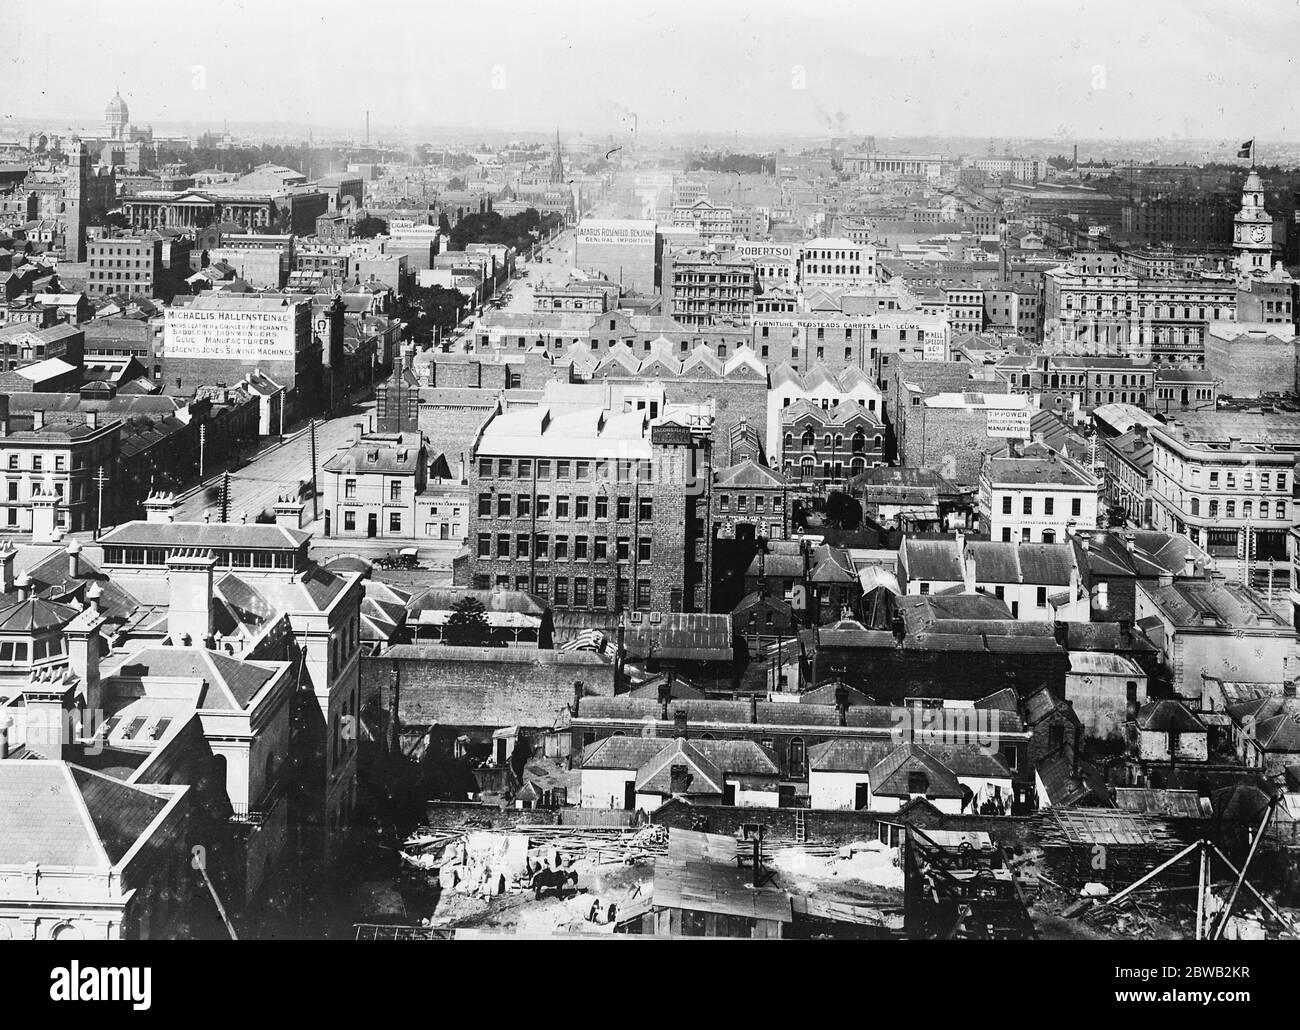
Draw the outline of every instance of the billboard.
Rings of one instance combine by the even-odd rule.
[[[992,437],[1030,439],[1030,410],[1025,409],[987,409],[987,436]]]
[[[296,353],[297,308],[290,306],[271,311],[229,310],[197,310],[190,308],[172,308],[167,311],[164,333],[164,354],[170,358],[219,359],[250,362],[269,361],[293,361]]]
[[[655,245],[656,225],[653,221],[637,220],[588,220],[580,223],[575,230],[576,243],[582,245]]]
[[[734,244],[734,253],[737,258],[748,260],[756,260],[776,258],[781,259],[793,259],[795,255],[795,246],[789,243],[755,242],[740,240]]]

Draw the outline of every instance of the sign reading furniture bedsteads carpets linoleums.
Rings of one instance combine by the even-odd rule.
[[[264,311],[170,309],[167,314],[164,336],[164,352],[168,358],[201,358],[256,362],[293,361],[295,356],[296,332],[296,310],[290,305],[282,310]]]

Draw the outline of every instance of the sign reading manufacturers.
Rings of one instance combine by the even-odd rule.
[[[631,220],[620,221],[614,220],[580,222],[575,231],[575,239],[578,244],[589,245],[653,245],[655,241],[656,227],[654,222]]]
[[[1030,439],[1030,411],[1026,409],[987,409],[987,436],[995,437]]]
[[[164,335],[164,354],[170,358],[194,358],[242,361],[294,361],[296,349],[296,309],[291,305],[280,310],[268,311],[171,309],[167,311]]]

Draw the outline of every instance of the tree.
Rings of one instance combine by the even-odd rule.
[[[850,495],[837,491],[832,491],[827,498],[824,515],[826,522],[836,528],[847,531],[855,530],[860,527],[863,516],[862,506]]]
[[[466,596],[456,603],[444,630],[443,642],[448,645],[471,646],[482,646],[487,643],[489,631],[485,608],[481,602],[472,597]]]
[[[354,224],[354,234],[359,238],[367,239],[388,234],[389,228],[388,222],[384,219],[367,215],[356,220]]]

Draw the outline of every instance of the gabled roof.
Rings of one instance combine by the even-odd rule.
[[[870,771],[871,792],[875,795],[898,797],[909,797],[914,793],[911,789],[910,774],[914,772],[924,773],[927,783],[925,797],[960,799],[964,797],[962,787],[951,770],[927,748],[911,741],[898,747],[879,761]]]
[[[201,647],[157,646],[127,655],[117,665],[103,669],[104,677],[200,679],[205,685],[205,691],[198,703],[198,708],[243,711],[270,681],[276,677],[282,666],[240,659]]]
[[[312,534],[278,525],[250,523],[246,524],[190,522],[165,523],[137,520],[112,529],[99,538],[102,546],[114,545],[168,547],[173,546],[206,548],[217,547],[231,547],[257,549],[273,549],[296,548],[309,539]]]
[[[672,794],[672,767],[685,766],[691,778],[686,794],[698,794],[722,795],[725,791],[724,773],[717,765],[703,755],[694,743],[678,737],[670,746],[665,748],[647,764],[639,769],[635,784],[637,792]]]
[[[1173,699],[1162,699],[1146,703],[1140,708],[1137,717],[1137,725],[1140,730],[1160,732],[1196,733],[1208,732],[1205,724],[1181,702]]]
[[[870,741],[842,738],[836,738],[808,749],[808,768],[815,772],[837,772],[868,773],[895,749],[895,743],[887,741]]]
[[[30,864],[108,871],[126,856],[170,802],[168,798],[145,788],[130,785],[91,770],[52,760],[0,761],[0,866]]]
[[[759,464],[751,459],[745,459],[737,464],[715,471],[714,476],[714,488],[769,488],[778,489],[786,486],[786,481],[779,473]]]

